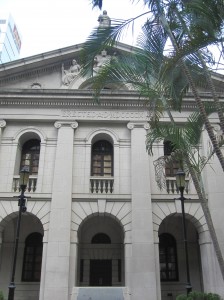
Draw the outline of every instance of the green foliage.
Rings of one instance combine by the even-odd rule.
[[[177,296],[176,300],[221,300],[220,296],[216,294],[212,293],[206,293],[194,291],[192,292],[187,296],[188,295],[184,295],[182,294]]]
[[[102,9],[102,2],[104,1],[100,0],[93,0],[92,2],[93,8],[95,7],[99,7],[97,8]]]
[[[0,291],[0,300],[4,300],[4,296],[2,291]]]
[[[176,300],[187,300],[187,296],[182,294],[180,296],[179,294],[176,298]]]

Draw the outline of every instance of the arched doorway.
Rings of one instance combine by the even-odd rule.
[[[123,247],[124,234],[120,224],[114,219],[108,216],[94,216],[88,219],[81,224],[78,234],[79,239],[78,274],[78,286],[124,286],[124,245]]]
[[[42,257],[42,241],[44,232],[43,227],[39,219],[35,216],[29,213],[22,214],[21,220],[20,233],[17,257],[15,280],[16,285],[15,294],[15,298],[27,300],[30,299],[39,300],[40,280]],[[6,217],[0,224],[3,229],[1,233],[2,235],[2,242],[0,254],[0,279],[1,277],[0,288],[6,297],[8,294],[8,289],[11,273],[12,262],[17,220],[17,214],[15,213]]]
[[[183,238],[182,216],[176,213],[175,215],[169,216],[164,219],[159,228],[159,247],[160,269],[161,290],[162,300],[167,300],[176,299],[176,296],[183,293],[186,294],[186,266],[184,245]],[[189,260],[189,265],[191,282],[193,289],[199,291],[203,290],[202,281],[200,252],[198,240],[198,233],[195,227],[191,221],[186,219]]]

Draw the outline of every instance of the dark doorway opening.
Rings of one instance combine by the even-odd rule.
[[[90,286],[112,286],[112,260],[90,260]]]

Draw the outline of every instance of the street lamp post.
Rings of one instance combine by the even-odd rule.
[[[9,286],[8,300],[14,300],[14,294],[16,286],[14,281],[15,277],[16,263],[17,259],[18,245],[19,240],[20,228],[21,218],[22,212],[26,212],[26,198],[24,194],[26,189],[29,178],[29,168],[28,166],[24,166],[20,172],[20,187],[21,193],[18,199],[19,213],[17,221],[16,234],[14,246],[13,265],[12,264],[11,280]]]
[[[192,288],[190,280],[189,264],[188,251],[187,235],[186,226],[185,213],[184,204],[184,200],[186,200],[185,196],[184,198],[185,179],[185,173],[183,170],[179,169],[176,174],[176,180],[177,188],[178,188],[180,192],[180,196],[179,200],[181,201],[182,217],[183,231],[184,247],[185,251],[186,271],[186,275],[187,279],[186,287],[187,295],[191,292]]]

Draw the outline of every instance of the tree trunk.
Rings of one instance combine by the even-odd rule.
[[[191,176],[201,204],[202,208],[210,234],[213,244],[214,248],[220,268],[223,280],[224,280],[224,262],[222,253],[219,244],[214,226],[208,205],[208,201],[207,201],[205,193],[202,187],[201,187],[199,179],[193,167],[192,167],[188,157],[185,157],[185,160],[189,169],[189,171]]]

